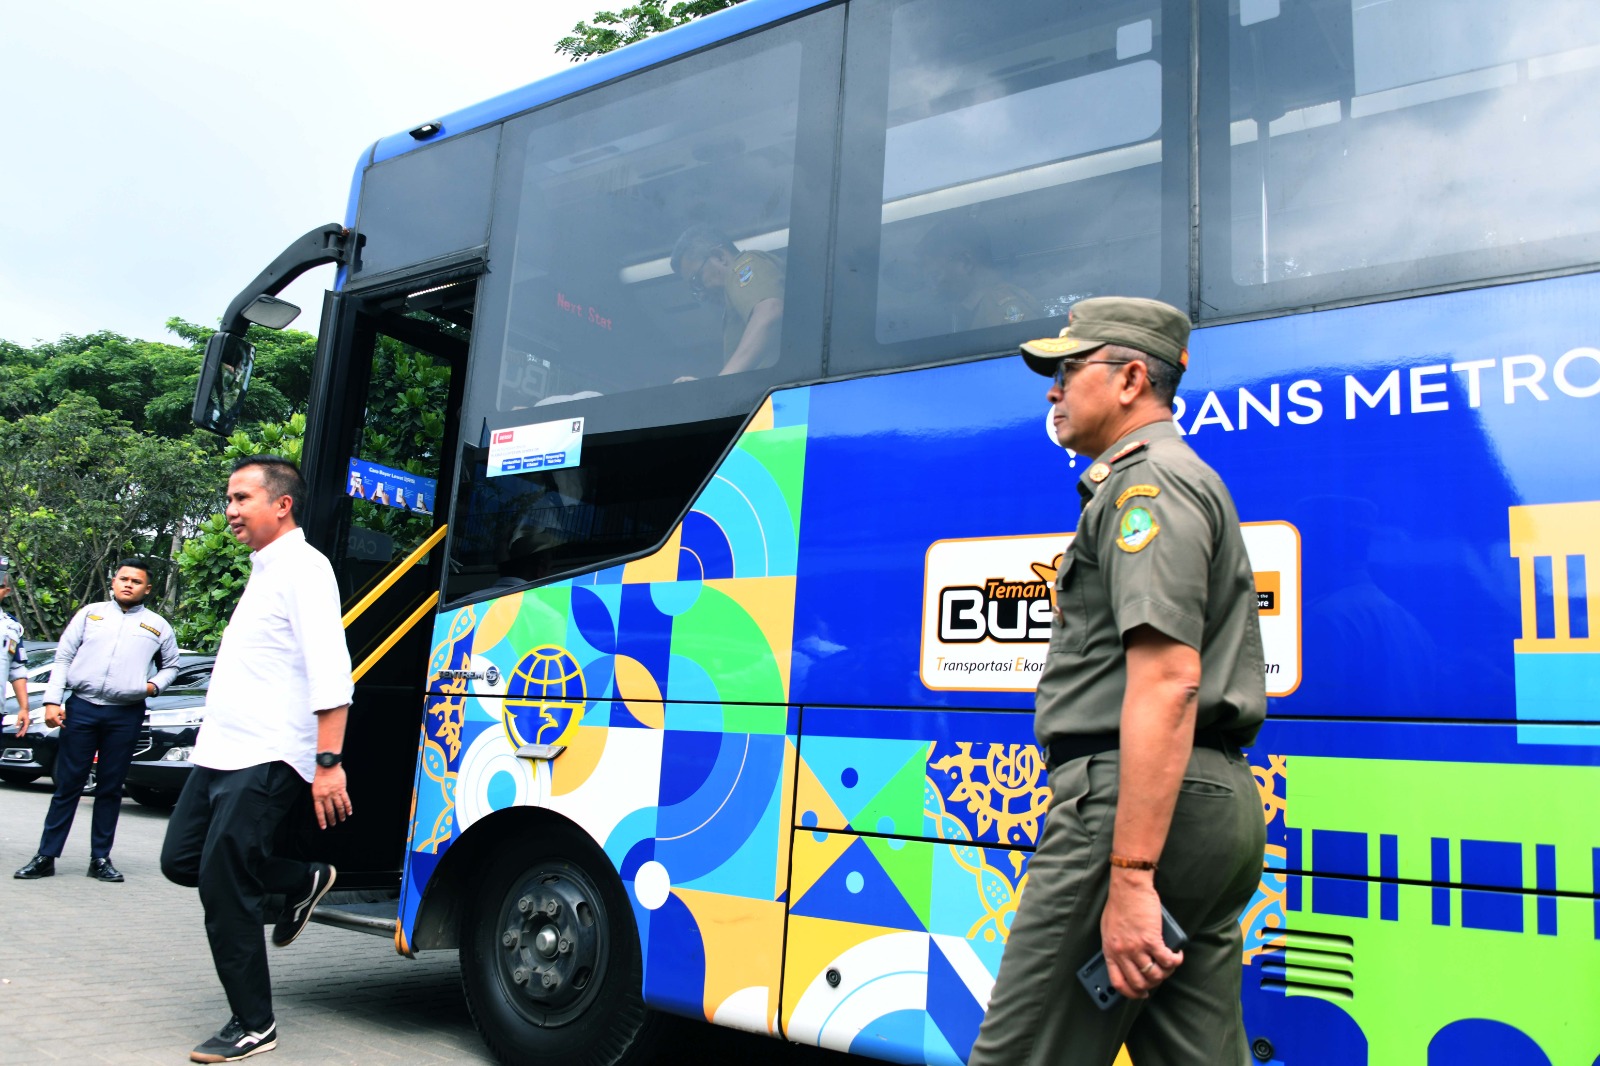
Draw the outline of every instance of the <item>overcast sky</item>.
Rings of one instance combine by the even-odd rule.
[[[106,329],[149,340],[173,339],[163,326],[171,315],[214,326],[233,296],[293,239],[322,223],[342,221],[355,162],[373,141],[555,72],[569,65],[552,47],[576,23],[618,0],[458,0],[450,5],[414,0],[138,0],[0,0],[0,91],[6,147],[0,150],[0,338],[23,344]],[[331,266],[308,273],[282,295],[305,309],[293,326],[315,332]]]

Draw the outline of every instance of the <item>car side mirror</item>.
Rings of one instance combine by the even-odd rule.
[[[255,347],[241,336],[218,331],[208,340],[192,415],[193,421],[200,427],[225,436],[231,432],[238,420],[248,388],[255,355]]]

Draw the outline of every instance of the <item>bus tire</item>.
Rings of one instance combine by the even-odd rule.
[[[465,909],[459,950],[465,997],[475,1024],[492,1053],[507,1066],[559,1063],[580,1066],[630,1066],[650,1059],[660,1016],[645,1007],[642,992],[642,958],[633,913],[620,880],[599,850],[575,833],[545,830],[537,837],[524,837],[502,843]]]

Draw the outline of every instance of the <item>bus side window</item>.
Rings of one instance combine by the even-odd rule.
[[[1158,296],[1186,304],[1186,107],[1165,71],[1187,69],[1186,5],[1149,0],[1115,8],[1023,0],[999,10],[948,0],[908,0],[859,10],[853,17],[876,22],[867,32],[852,32],[848,62],[830,374],[935,361],[1015,348],[1020,341],[1059,330],[1072,303],[1095,294]]]
[[[838,83],[840,11],[833,11],[656,68],[513,120],[506,127],[496,240],[510,251],[510,269],[489,279],[508,288],[495,396],[475,399],[485,414],[613,397],[623,393],[666,387],[675,405],[694,392],[672,385],[742,375],[747,409],[775,382],[816,377],[820,364],[821,270],[791,270],[797,245],[826,246],[825,214],[814,194],[830,180],[833,109],[824,108]],[[800,194],[809,188],[813,211],[797,215]],[[808,310],[796,329],[795,307]]]
[[[1347,0],[1235,0],[1210,9],[1201,25],[1200,87],[1202,294],[1203,314],[1220,316],[1320,304],[1590,263],[1600,223],[1600,206],[1592,190],[1597,151],[1590,108],[1600,88],[1600,6],[1581,0],[1409,0],[1353,5]]]

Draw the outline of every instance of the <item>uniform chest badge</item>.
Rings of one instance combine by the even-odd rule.
[[[1097,462],[1090,467],[1087,473],[1088,479],[1095,484],[1099,484],[1105,481],[1110,474],[1110,467],[1107,463],[1101,462]]]
[[[1132,554],[1141,551],[1153,541],[1160,531],[1160,527],[1149,510],[1141,506],[1135,506],[1123,513],[1119,522],[1119,533],[1115,543],[1119,549]]]
[[[97,622],[103,620],[101,615],[91,613],[87,615],[87,620]]]

